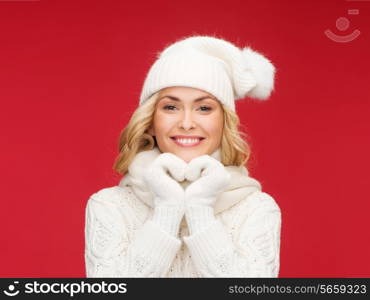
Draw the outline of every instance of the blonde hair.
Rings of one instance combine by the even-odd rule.
[[[154,117],[159,92],[157,92],[135,110],[128,124],[121,132],[119,138],[119,145],[118,149],[119,153],[114,162],[113,170],[123,175],[127,173],[129,166],[137,153],[144,151],[153,149],[157,145],[155,139],[146,131],[151,127]],[[246,165],[250,157],[251,152],[248,143],[241,137],[248,138],[246,134],[239,130],[240,120],[237,114],[222,104],[221,105],[224,115],[224,121],[223,132],[221,142],[221,161],[225,166],[234,165],[239,166]]]

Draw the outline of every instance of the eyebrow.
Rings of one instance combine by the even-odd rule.
[[[165,97],[172,99],[170,100],[179,101],[181,100],[177,97],[170,95],[165,95],[163,96],[159,99],[158,100],[158,101],[164,98],[167,98]],[[216,100],[216,99],[210,96],[204,96],[197,98],[193,101],[197,102],[201,101],[205,99],[211,99]]]

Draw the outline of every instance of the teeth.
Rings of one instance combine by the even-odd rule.
[[[190,144],[194,143],[199,142],[200,139],[176,139],[177,142],[184,144]]]

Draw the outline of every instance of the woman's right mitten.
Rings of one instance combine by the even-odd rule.
[[[187,163],[177,156],[167,152],[159,155],[147,169],[144,174],[144,181],[147,185],[154,195],[154,211],[152,221],[157,223],[159,226],[170,234],[176,236],[178,232],[180,223],[184,215],[185,207],[185,201],[184,203],[185,194],[184,190],[179,183],[185,179],[185,170],[187,166]]]

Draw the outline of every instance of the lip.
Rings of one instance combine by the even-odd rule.
[[[181,147],[193,147],[199,145],[205,138],[198,136],[187,136],[177,135],[170,138],[176,143],[174,144],[176,144]],[[194,143],[184,144],[179,143],[176,139],[177,138],[182,138],[195,139],[199,139],[199,141]]]
[[[175,136],[171,136],[171,138],[184,138],[197,139],[195,138],[200,139],[204,139],[204,137],[200,136],[191,136],[181,135],[177,135]]]

